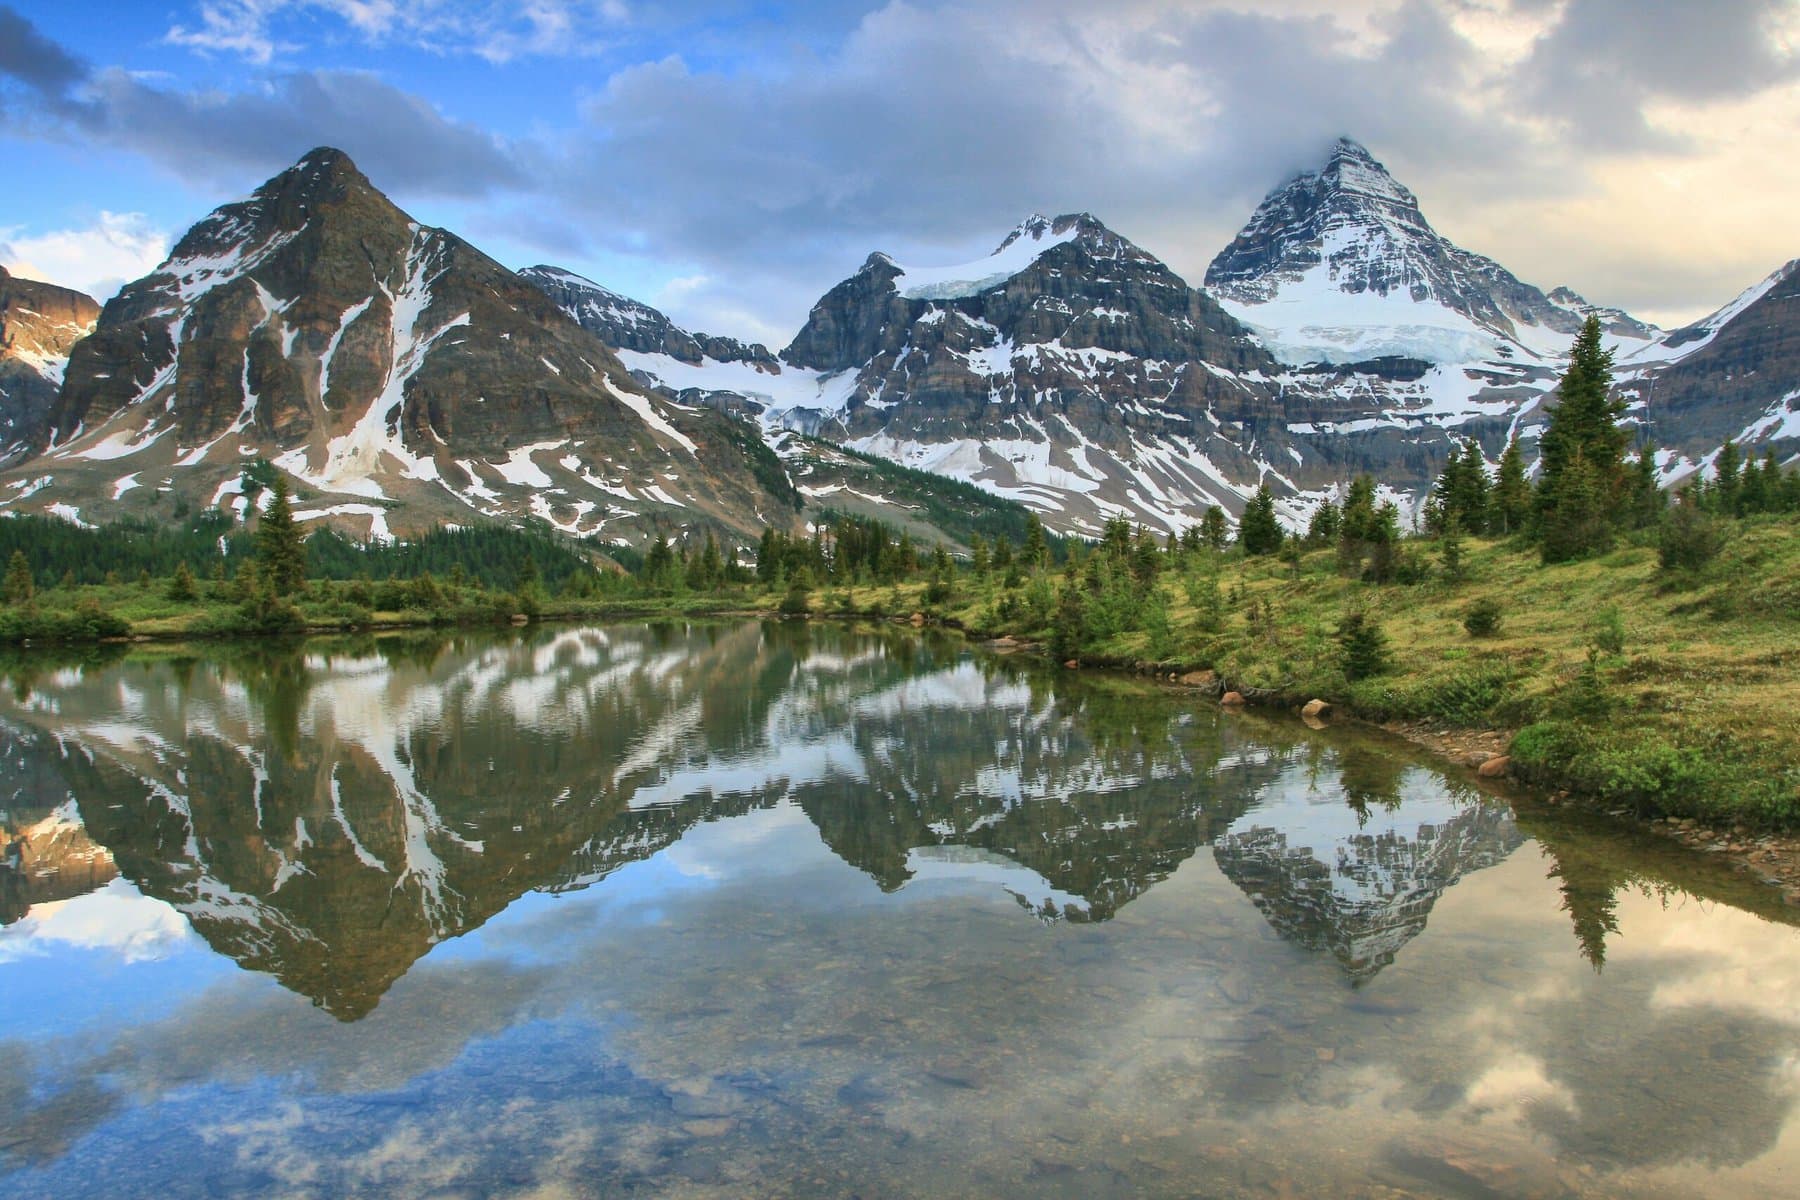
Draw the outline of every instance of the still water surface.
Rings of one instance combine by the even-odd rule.
[[[1800,932],[1779,899],[1702,857],[1508,801],[1369,735],[1231,714],[1132,682],[1059,673],[904,631],[731,623],[610,627],[115,656],[7,661],[0,699],[0,805],[27,843],[22,868],[0,876],[0,1193],[9,1197],[390,1196],[984,1196],[1754,1197],[1800,1195]]]

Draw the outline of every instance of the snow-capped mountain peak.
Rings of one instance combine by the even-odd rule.
[[[1490,259],[1457,246],[1432,228],[1413,193],[1359,142],[1339,138],[1320,169],[1299,174],[1267,196],[1240,233],[1210,264],[1205,282],[1233,314],[1257,331],[1276,356],[1291,362],[1348,362],[1384,356],[1404,356],[1436,363],[1462,363],[1514,356],[1549,361],[1564,353],[1588,313],[1599,312],[1615,339],[1649,341],[1659,332],[1617,310],[1597,309],[1570,291],[1560,300],[1547,296]]]

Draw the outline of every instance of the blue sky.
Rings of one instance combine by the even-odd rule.
[[[818,296],[876,248],[924,265],[984,254],[1026,213],[1090,210],[1195,281],[1267,190],[1319,160],[1336,135],[1358,136],[1411,186],[1440,230],[1546,288],[1561,284],[1668,324],[1705,312],[1800,252],[1790,217],[1800,193],[1800,4],[1793,0],[1446,0],[1266,1],[901,0],[799,4],[557,0],[219,0],[66,4],[0,0],[0,264],[104,293],[152,266],[172,239],[217,203],[242,195],[316,144],[337,144],[414,217],[453,228],[511,266],[555,262],[657,304],[691,327],[784,343]]]

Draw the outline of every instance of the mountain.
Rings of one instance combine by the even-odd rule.
[[[745,435],[718,413],[672,405],[639,385],[601,341],[575,323],[539,290],[450,232],[419,225],[379,192],[341,151],[315,150],[241,201],[223,206],[188,231],[157,271],[127,286],[103,308],[94,332],[74,348],[40,456],[14,475],[12,501],[93,519],[163,503],[246,507],[240,476],[247,462],[265,456],[297,480],[303,513],[374,535],[481,517],[510,521],[533,515],[567,532],[615,538],[703,524],[750,535],[779,504],[756,482],[744,452]]]
[[[1292,523],[1357,471],[1374,471],[1402,497],[1427,489],[1453,437],[1477,435],[1498,455],[1521,407],[1537,400],[1555,373],[1509,363],[1443,366],[1397,356],[1344,365],[1284,366],[1212,299],[1088,213],[1022,221],[988,257],[947,267],[912,267],[879,252],[823,296],[777,363],[683,358],[670,352],[672,322],[655,310],[590,284],[591,292],[570,291],[560,270],[550,293],[612,345],[640,380],[683,402],[707,404],[756,417],[813,507],[877,508],[895,496],[879,478],[844,479],[817,453],[823,444],[967,482],[1032,508],[1055,532],[1091,534],[1114,515],[1170,531],[1187,527],[1213,502],[1235,514],[1260,483],[1268,482]]]
[[[1413,194],[1361,145],[1346,137],[1337,141],[1322,169],[1301,173],[1268,195],[1236,237],[1209,265],[1204,282],[1232,314],[1254,328],[1277,356],[1289,362],[1348,362],[1383,356],[1405,356],[1439,364],[1521,355],[1528,361],[1552,359],[1565,352],[1588,312],[1599,312],[1615,340],[1642,343],[1660,332],[1616,309],[1596,309],[1567,287],[1546,295],[1490,259],[1455,245],[1430,226]]]
[[[1784,459],[1800,453],[1800,258],[1790,262],[1710,316],[1618,361],[1622,391],[1630,397],[1630,412],[1658,445],[1673,451],[1664,474],[1680,476],[1707,459],[1729,438],[1752,450],[1773,447]]]
[[[93,329],[101,308],[92,298],[79,291],[13,276],[0,266],[0,466],[27,455],[32,445],[41,441],[57,397],[71,348]]]
[[[815,472],[817,457],[795,460],[793,432],[839,444],[850,451],[978,485],[991,494],[1024,503],[1060,532],[1096,532],[1109,517],[1122,515],[1166,529],[1184,528],[1212,502],[1236,510],[1269,466],[1250,449],[1260,427],[1278,428],[1284,369],[1208,297],[1188,286],[1163,263],[1085,213],[1051,218],[1033,215],[1013,230],[987,258],[948,267],[908,267],[879,252],[824,295],[778,361],[682,357],[665,331],[667,319],[640,305],[623,306],[602,289],[583,297],[551,292],[617,347],[624,362],[667,394],[754,414],[800,478]],[[880,500],[882,481],[864,479]]]

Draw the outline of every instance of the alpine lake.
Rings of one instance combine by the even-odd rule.
[[[723,621],[14,654],[0,664],[0,803],[17,862],[0,867],[0,1196],[39,1197],[1684,1197],[1800,1196],[1800,908],[1708,856],[1481,781],[1372,731],[1238,712],[1139,679],[1070,671],[904,627]]]

